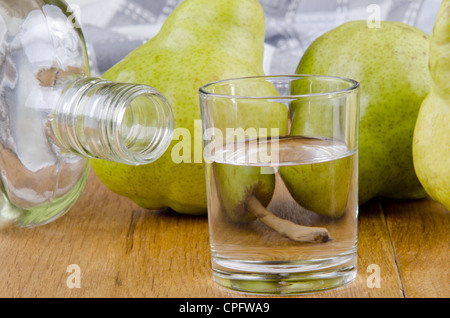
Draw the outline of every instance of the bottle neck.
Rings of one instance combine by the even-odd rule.
[[[97,78],[89,78],[77,79],[64,88],[57,104],[53,119],[53,129],[60,146],[66,150],[86,157],[107,160],[132,165],[147,164],[159,158],[167,149],[171,141],[173,132],[173,115],[171,107],[163,95],[156,90],[148,86],[113,82]]]

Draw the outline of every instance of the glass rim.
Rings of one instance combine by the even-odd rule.
[[[288,74],[286,75],[263,75],[243,77],[238,77],[214,81],[204,85],[199,89],[199,93],[204,96],[211,96],[223,98],[246,99],[293,99],[300,98],[321,97],[333,95],[339,95],[349,93],[356,90],[360,87],[360,83],[358,81],[344,77],[324,75],[308,74]],[[219,94],[207,91],[208,88],[215,85],[230,82],[234,82],[255,79],[270,79],[268,78],[277,79],[285,79],[318,78],[332,80],[337,80],[351,84],[348,88],[328,91],[317,93],[313,93],[293,95],[258,96],[237,95]]]

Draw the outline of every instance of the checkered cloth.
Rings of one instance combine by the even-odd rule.
[[[371,5],[376,4],[382,20],[400,21],[417,27],[430,34],[441,0],[435,0],[276,0],[259,0],[266,14],[266,25],[265,70],[266,74],[286,74],[294,72],[300,57],[313,40],[322,34],[349,20],[367,20],[373,12]],[[76,6],[88,47],[88,52],[93,75],[99,76],[131,51],[148,40],[156,34],[167,17],[182,0],[68,0],[69,4]]]

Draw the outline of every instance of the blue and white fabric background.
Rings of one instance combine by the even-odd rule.
[[[284,74],[293,73],[303,53],[313,40],[322,34],[349,20],[368,20],[374,13],[373,9],[375,4],[382,20],[400,21],[418,27],[430,35],[441,0],[285,0],[259,0],[265,12],[266,20],[265,74]],[[156,35],[166,18],[183,0],[67,0],[80,20],[87,43],[92,75],[99,76],[105,71],[134,49]]]

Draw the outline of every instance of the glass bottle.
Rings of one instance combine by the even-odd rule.
[[[133,165],[145,164],[154,161],[165,152],[171,141],[173,130],[173,115],[169,104],[162,94],[148,86],[112,82],[90,76],[87,52],[82,32],[69,7],[62,0],[0,0],[0,195],[0,229],[13,226],[22,227],[32,227],[48,223],[63,215],[72,207],[84,189],[90,169],[90,158],[98,158]]]

